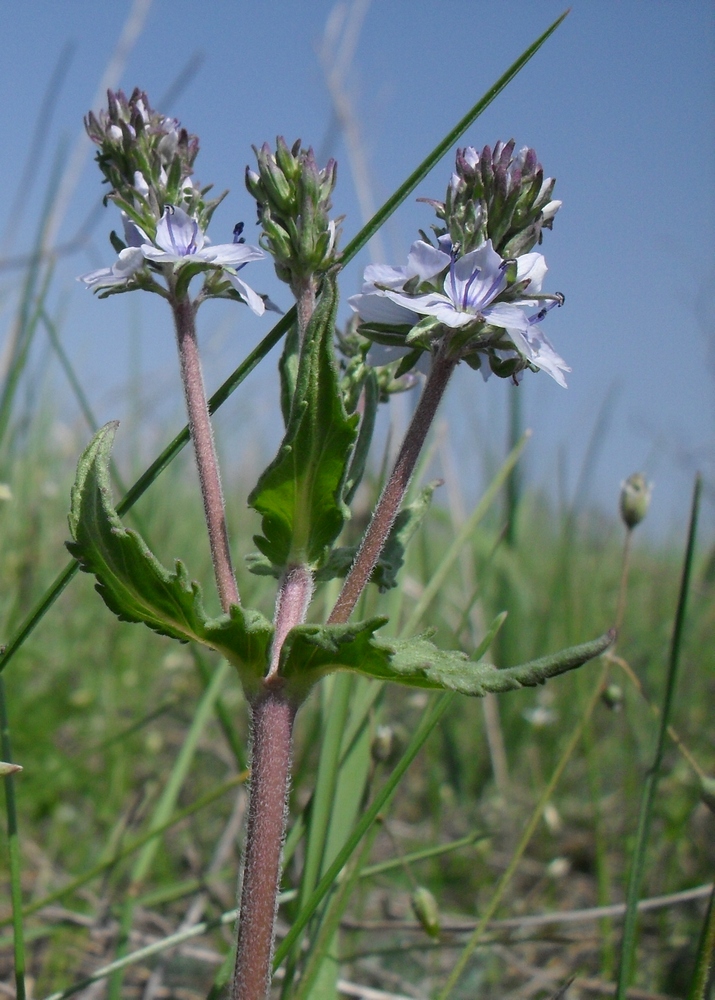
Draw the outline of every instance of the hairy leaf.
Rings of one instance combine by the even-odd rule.
[[[194,640],[219,651],[237,667],[249,694],[264,674],[273,630],[271,623],[257,612],[234,606],[229,613],[212,619],[205,614],[199,585],[191,580],[184,564],[177,559],[173,573],[162,566],[136,531],[124,528],[112,504],[109,471],[110,452],[118,424],[113,421],[98,432],[81,457],[72,493],[69,523],[73,540],[66,545],[85,571],[96,576],[96,588],[107,605],[120,620],[145,624],[154,631],[184,642]]]
[[[343,405],[333,351],[337,290],[334,276],[325,276],[318,305],[308,326],[302,346],[288,426],[277,456],[263,473],[248,502],[262,515],[263,535],[255,538],[257,546],[278,568],[292,562],[319,565],[327,549],[336,539],[349,515],[344,499],[344,484],[356,434],[357,415],[348,416]]]
[[[544,683],[547,679],[575,668],[603,652],[616,636],[612,631],[594,640],[521,665],[500,670],[489,664],[475,662],[462,652],[441,650],[432,643],[428,633],[408,640],[387,640],[376,638],[373,633],[385,623],[385,618],[373,618],[364,622],[344,625],[301,625],[290,631],[281,654],[281,673],[286,679],[290,695],[299,703],[313,684],[324,675],[339,669],[352,670],[372,678],[430,689],[445,689],[477,697]]]

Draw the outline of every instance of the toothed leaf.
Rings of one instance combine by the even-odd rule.
[[[333,352],[337,291],[334,276],[325,276],[319,302],[307,328],[298,366],[293,400],[285,436],[276,457],[263,473],[249,498],[249,504],[261,514],[263,535],[255,538],[258,549],[278,567],[294,562],[317,566],[323,559],[327,548],[335,541],[350,513],[344,499],[345,480],[356,434],[357,414],[349,416],[345,413]]]
[[[344,625],[302,625],[291,630],[282,649],[280,672],[285,679],[290,696],[300,703],[311,686],[324,675],[340,669],[352,670],[372,678],[428,689],[446,689],[477,697],[544,683],[547,679],[577,667],[603,652],[615,639],[612,631],[597,639],[521,665],[500,670],[489,664],[476,662],[462,652],[441,650],[432,643],[427,634],[407,640],[388,640],[376,638],[374,634],[385,622],[385,618],[374,618],[364,622]]]
[[[159,562],[136,531],[124,528],[112,504],[109,473],[109,458],[118,423],[113,421],[99,431],[81,457],[72,493],[69,523],[73,541],[66,544],[84,571],[96,576],[96,588],[107,606],[120,620],[144,624],[156,632],[184,642],[194,640],[218,651],[237,666],[247,693],[253,692],[264,674],[273,630],[271,623],[257,612],[233,606],[229,613],[211,619],[204,610],[200,585],[191,580],[185,565],[177,559],[173,574]]]

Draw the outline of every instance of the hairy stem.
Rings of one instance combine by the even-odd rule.
[[[290,630],[304,621],[313,592],[313,573],[305,564],[286,567],[277,593],[274,620],[274,633],[269,670],[264,680],[264,691],[251,705],[252,731],[251,786],[235,967],[230,1000],[264,1000],[270,990],[275,925],[283,843],[287,819],[287,801],[292,760],[292,729],[296,708],[284,696],[278,671],[282,647]],[[302,345],[308,324],[315,308],[316,286],[314,277],[310,276],[294,291],[296,295],[299,336]]]
[[[269,669],[266,680],[277,676],[281,650],[288,632],[295,626],[303,623],[313,592],[313,573],[303,564],[288,567],[283,576],[277,597],[274,619],[275,628]]]
[[[232,565],[225,514],[225,508],[216,452],[201,370],[195,326],[195,308],[187,296],[172,301],[180,361],[181,374],[189,420],[189,426],[197,463],[213,565],[221,605],[224,612],[228,611],[231,605],[241,603]]]
[[[251,788],[235,972],[231,992],[231,1000],[265,1000],[270,986],[275,919],[286,814],[286,802],[292,755],[292,729],[295,711],[278,688],[266,690],[252,705],[252,746]]]
[[[399,510],[408,487],[418,458],[457,360],[448,356],[443,346],[436,356],[422,394],[407,432],[390,478],[384,488],[356,557],[328,621],[329,624],[347,622],[377,562]]]
[[[309,275],[306,277],[293,283],[292,288],[296,298],[298,324],[300,343],[302,344],[304,339],[306,328],[315,309],[316,301],[316,280],[314,275]]]

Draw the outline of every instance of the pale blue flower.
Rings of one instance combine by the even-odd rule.
[[[145,264],[145,259],[141,247],[148,239],[145,233],[129,219],[123,211],[122,218],[126,248],[120,252],[116,261],[111,267],[101,268],[80,276],[76,279],[94,289],[98,289],[126,284],[134,274],[140,270]]]
[[[258,247],[247,245],[237,239],[231,244],[210,245],[196,220],[179,207],[168,206],[157,226],[156,236],[153,241],[122,212],[126,247],[119,255],[114,265],[82,275],[79,279],[90,287],[97,289],[125,284],[149,261],[156,264],[169,265],[175,270],[191,262],[202,262],[207,270],[213,268],[221,269],[229,282],[256,315],[262,315],[266,307],[263,299],[238,276],[237,272],[247,263],[264,257],[264,253]]]
[[[145,258],[155,263],[172,264],[175,269],[190,262],[202,262],[225,270],[225,276],[257,316],[265,312],[265,303],[259,295],[237,276],[236,272],[247,263],[265,257],[264,253],[257,247],[240,242],[213,245],[207,244],[206,239],[196,220],[179,207],[168,206],[158,225],[155,239],[152,244],[147,241],[141,248]]]
[[[513,261],[503,260],[488,240],[476,249],[460,257],[453,250],[449,237],[441,237],[439,249],[421,240],[413,244],[406,267],[372,265],[365,269],[365,282],[361,293],[348,301],[364,323],[389,327],[414,327],[423,317],[433,317],[438,324],[453,330],[474,326],[477,333],[480,324],[505,330],[514,347],[514,352],[549,374],[562,386],[566,385],[563,373],[571,370],[555,351],[538,325],[550,309],[564,300],[558,296],[541,296],[541,287],[547,268],[543,255],[534,252],[525,254]],[[485,342],[484,346],[504,357],[504,342],[494,345]],[[509,269],[515,264],[517,269],[510,282]]]

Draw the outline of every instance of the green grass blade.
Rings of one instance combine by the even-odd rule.
[[[694,973],[688,995],[687,1000],[706,1000],[706,994],[710,973],[715,955],[715,886],[709,898],[709,903],[699,942]]]
[[[447,1000],[463,973],[487,926],[497,909],[508,885],[514,875],[547,805],[576,747],[582,738],[584,728],[599,700],[608,668],[606,665],[602,670],[596,684],[593,689],[583,715],[570,735],[569,740],[557,764],[536,805],[507,867],[496,886],[493,896],[483,912],[477,925],[439,995],[437,1000]]]
[[[364,842],[353,863],[349,865],[347,877],[342,879],[331,899],[315,939],[311,944],[311,948],[293,1000],[310,1000],[311,995],[327,998],[329,989],[333,996],[337,997],[337,980],[339,961],[335,944],[341,918],[350,901],[353,891],[360,876],[361,868],[369,856],[378,829],[375,824],[365,837]],[[317,988],[313,994],[317,982]]]
[[[382,809],[386,807],[403,776],[430,734],[449,707],[456,696],[452,691],[432,700],[402,757],[357,824],[352,834],[325,873],[286,937],[276,951],[274,969],[278,967],[297,940],[322,900],[332,887],[338,874],[349,858]]]
[[[230,669],[229,662],[223,659],[215,670],[211,683],[204,693],[196,709],[189,729],[165,787],[152,816],[149,826],[151,832],[169,821],[175,808],[179,793],[186,780],[198,746],[199,741],[214,710],[214,705]],[[159,837],[152,837],[144,846],[133,867],[120,922],[121,926],[117,954],[121,956],[131,928],[138,892],[148,873],[160,844]],[[109,988],[109,996],[117,999],[121,996],[122,980],[122,970],[113,973]]]
[[[348,716],[353,680],[352,674],[345,673],[334,677],[324,704],[325,715],[315,787],[313,792],[306,841],[305,856],[299,892],[299,911],[303,908],[313,892],[320,876],[341,763],[341,744]],[[282,988],[282,997],[290,996],[298,955],[297,947],[293,950],[286,967],[286,974]]]
[[[694,486],[688,534],[675,619],[659,728],[653,762],[644,779],[635,845],[630,869],[626,900],[627,906],[624,924],[616,996],[617,1000],[625,1000],[627,989],[630,983],[636,954],[637,940],[638,901],[645,869],[647,846],[655,796],[658,784],[672,707],[679,664],[686,616],[687,599],[692,575],[697,524],[703,480],[697,475]]]
[[[4,777],[8,838],[8,845],[11,897],[13,932],[14,965],[17,1000],[25,1000],[25,955],[22,907],[21,868],[20,848],[14,786],[15,773],[9,773]],[[0,745],[3,762],[12,763],[12,751],[3,678],[0,675]]]
[[[154,826],[142,835],[127,843],[118,851],[88,870],[47,895],[25,906],[23,910],[23,916],[28,916],[69,895],[109,870],[113,869],[121,860],[137,851],[151,840],[159,838],[163,833],[186,818],[199,812],[237,785],[247,781],[247,771],[234,776],[183,809],[175,812],[164,823]]]

